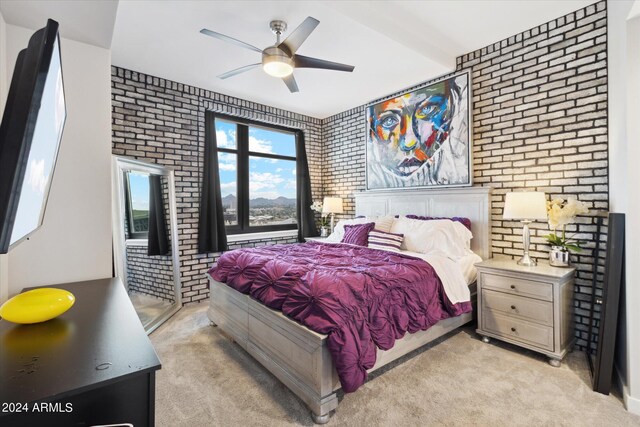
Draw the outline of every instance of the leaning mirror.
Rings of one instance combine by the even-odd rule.
[[[116,273],[124,285],[147,333],[152,331],[180,309],[181,303],[179,264],[179,250],[176,215],[174,173],[169,168],[136,160],[114,156],[113,163],[113,224],[114,258]]]
[[[596,240],[593,259],[592,291],[588,316],[588,326],[586,352],[587,359],[591,375],[593,390],[603,394],[609,394],[612,384],[612,378],[616,346],[617,330],[619,319],[620,297],[624,291],[624,257],[625,215],[620,213],[609,213],[606,219],[601,216],[596,219]]]

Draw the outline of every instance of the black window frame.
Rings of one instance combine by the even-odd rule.
[[[218,120],[236,124],[236,149],[217,147],[217,153],[228,153],[236,155],[237,209],[237,225],[225,225],[227,235],[256,233],[274,231],[298,230],[300,218],[296,206],[296,224],[250,226],[249,222],[250,180],[249,161],[251,157],[256,157],[279,160],[294,161],[297,169],[299,165],[297,156],[290,156],[275,154],[249,151],[249,128],[253,127],[278,132],[292,134],[295,139],[295,148],[297,149],[299,131],[295,129],[227,115],[214,112],[213,116],[214,122]],[[298,202],[298,182],[296,178],[296,205]],[[216,131],[215,126],[206,126],[210,130]]]
[[[131,171],[125,171],[124,174],[125,196],[125,206],[127,221],[127,231],[128,235],[126,240],[139,239],[148,240],[148,230],[143,232],[136,232],[134,228],[133,208],[132,203],[130,184],[129,175]]]

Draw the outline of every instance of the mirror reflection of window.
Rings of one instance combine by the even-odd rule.
[[[126,192],[128,199],[127,217],[129,237],[136,239],[147,239],[149,227],[149,175],[144,173],[133,171],[127,172],[126,187]]]

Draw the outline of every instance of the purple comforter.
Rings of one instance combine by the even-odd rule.
[[[271,308],[281,310],[284,314],[317,332],[328,335],[327,343],[344,391],[352,392],[365,382],[368,370],[375,365],[377,348],[388,350],[407,332],[413,333],[428,328],[441,320],[471,311],[471,302],[451,304],[435,271],[426,261],[406,255],[349,245],[309,242],[304,244],[276,245],[230,251],[223,254],[209,273],[212,278],[256,299]]]

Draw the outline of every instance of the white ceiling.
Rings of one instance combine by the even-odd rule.
[[[62,37],[105,48],[110,48],[113,35],[115,21],[118,5],[118,0],[94,0],[85,2],[72,0],[0,0],[0,11],[7,23],[35,30],[45,26],[47,19],[55,19],[60,25],[59,30]]]
[[[125,68],[320,118],[324,118],[453,70],[457,56],[488,45],[593,3],[596,0],[490,0],[368,1],[167,1],[111,0],[75,1],[0,0],[0,10],[8,23],[33,28],[42,28],[47,17],[58,19],[64,37],[112,49],[112,64]],[[274,44],[275,38],[268,26],[270,19],[283,19],[289,23],[289,33],[308,16],[314,16],[321,23],[299,50],[299,54],[355,65],[354,73],[307,69],[296,70],[294,74],[300,88],[300,93],[290,93],[282,81],[267,75],[259,68],[225,80],[215,78],[219,74],[245,65],[260,62],[260,54],[199,34],[200,29],[207,28],[236,38],[261,48]]]
[[[112,51],[112,64],[316,117],[323,118],[450,71],[455,67],[455,57],[505,38],[590,4],[594,0],[580,1],[379,1],[244,1],[158,1],[154,2],[121,0],[117,16]],[[300,54],[355,65],[354,73],[306,69],[295,70],[294,74],[300,88],[300,93],[290,94],[282,81],[267,75],[259,68],[225,80],[217,79],[217,75],[244,65],[260,62],[260,54],[199,34],[200,28],[207,28],[233,37],[262,48],[274,43],[275,39],[268,26],[270,19],[282,19],[288,22],[291,31],[308,16],[314,16],[320,24],[299,50]]]

